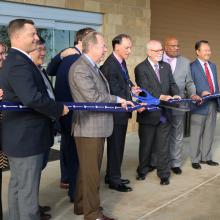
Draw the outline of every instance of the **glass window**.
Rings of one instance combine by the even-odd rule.
[[[52,57],[59,52],[65,48],[71,47],[74,45],[75,35],[76,31],[65,30],[61,30],[42,28],[38,28],[38,31],[41,36],[45,41],[47,52],[45,59],[45,65],[47,65]],[[2,25],[0,25],[0,40],[4,42],[9,48],[10,46],[10,42],[7,34],[7,30],[6,26]]]

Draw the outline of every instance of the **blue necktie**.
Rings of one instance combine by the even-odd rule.
[[[128,78],[128,73],[127,68],[124,62],[124,60],[121,64],[122,72],[123,70],[125,80],[128,81],[129,77]]]

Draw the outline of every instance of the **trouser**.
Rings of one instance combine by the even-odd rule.
[[[43,153],[38,155],[18,158],[14,157],[8,157],[10,166],[11,174],[9,185],[8,199],[9,213],[9,220],[40,220],[39,205],[39,186],[41,175],[42,166],[43,160]]]
[[[170,140],[169,144],[170,150],[170,166],[173,167],[180,167],[182,164],[182,156],[183,142],[184,120],[184,115],[173,115],[172,118],[171,123]]]
[[[127,130],[127,124],[122,124],[124,125],[118,124],[114,124],[113,132],[111,136],[107,138],[107,167],[106,176],[109,181],[110,184],[116,186],[120,184],[121,182],[121,167],[123,158],[125,143],[126,134]]]
[[[100,172],[103,154],[104,146],[104,138],[75,137],[76,144],[79,161],[79,170],[77,180],[77,185],[74,206],[74,210],[76,214],[80,212],[84,214],[84,220],[94,220],[102,215],[99,210],[100,204],[99,187],[100,189]]]
[[[139,136],[140,140],[139,151],[139,165],[137,169],[137,171],[139,175],[143,175],[147,174],[151,165],[151,155],[154,150],[155,154],[157,161],[155,161],[157,169],[157,175],[161,178],[169,178],[170,174],[169,159],[168,161],[169,155],[169,143],[170,125],[168,122],[164,123],[161,123],[161,122],[157,125],[143,124],[139,123]]]
[[[75,140],[73,136],[71,136],[71,133],[67,131],[64,132],[62,132],[61,136],[61,140],[63,147],[63,152],[65,155],[65,168],[68,176],[69,188],[68,194],[71,199],[73,199],[75,195],[76,185],[78,169],[79,169],[79,165],[76,146]],[[65,154],[64,152],[65,150]]]
[[[214,102],[210,102],[209,105],[209,110],[207,115],[192,114],[191,117],[191,130],[190,147],[191,147],[190,151],[191,159],[192,163],[199,163],[201,160],[204,161],[212,160],[212,146],[214,138],[215,131],[216,125],[216,115],[217,117],[216,108],[216,103]]]

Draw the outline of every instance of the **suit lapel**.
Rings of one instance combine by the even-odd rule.
[[[199,71],[205,80],[207,80],[207,78],[204,70],[198,59],[196,59],[196,64],[199,70]]]
[[[111,59],[113,63],[113,65],[115,65],[116,66],[118,71],[120,74],[121,79],[123,79],[126,83],[127,85],[127,80],[125,76],[125,74],[122,68],[120,63],[119,62],[113,54],[111,54]],[[128,77],[129,80],[129,75],[127,71]]]
[[[44,90],[45,94],[47,94],[48,96],[47,90],[43,77],[42,78],[41,73],[37,66],[36,66],[32,60],[23,53],[18,50],[12,48],[9,50],[13,53],[19,54],[22,58],[28,62],[33,68],[33,72],[32,72],[35,79],[36,80],[41,84]]]
[[[167,76],[164,74],[163,73],[164,69],[164,65],[160,62],[157,64],[159,64],[159,68],[160,78],[160,85],[164,84],[162,83],[165,82],[165,78],[163,78]]]
[[[98,69],[99,73],[97,72],[95,68],[92,64],[85,56],[86,55],[81,55],[81,56],[84,61],[89,67],[95,76],[96,77],[100,78],[104,83],[107,89],[108,93],[110,93],[110,90],[107,80],[103,74],[100,70],[101,69]]]
[[[173,75],[177,74],[176,73],[176,70],[180,69],[179,68],[180,65],[181,67],[181,58],[179,57],[177,57],[175,71],[174,69]]]

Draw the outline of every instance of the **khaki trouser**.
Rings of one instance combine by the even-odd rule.
[[[74,213],[84,213],[84,220],[94,220],[102,215],[99,210],[100,202],[99,190],[100,186],[100,170],[102,161],[104,146],[104,138],[82,137],[75,137],[76,144],[79,161],[79,171],[77,179],[76,196],[75,194]]]

